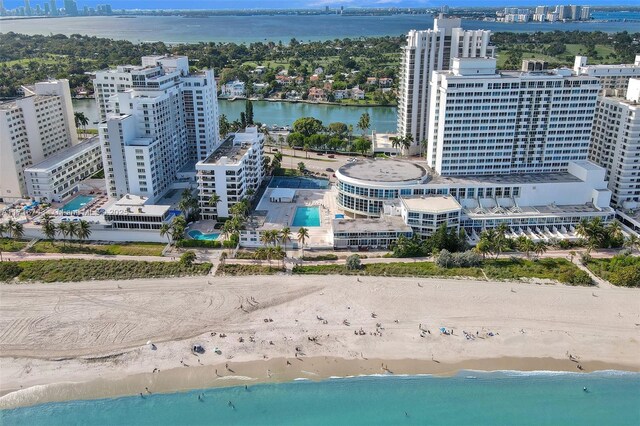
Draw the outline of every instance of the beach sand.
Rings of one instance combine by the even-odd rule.
[[[638,289],[570,287],[561,285],[407,278],[362,277],[284,276],[206,277],[155,280],[101,281],[81,283],[1,285],[0,293],[0,408],[63,400],[97,398],[192,389],[304,378],[314,380],[330,377],[369,374],[454,374],[461,369],[482,370],[537,370],[588,371],[608,369],[640,371],[640,306]],[[202,344],[207,351],[199,356],[191,353],[192,344]],[[441,326],[454,333],[450,336],[440,333]]]

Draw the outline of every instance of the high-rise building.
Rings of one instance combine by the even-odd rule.
[[[121,113],[118,102],[110,102],[111,97],[119,93],[133,89],[154,88],[158,87],[159,81],[169,80],[174,81],[179,89],[185,113],[185,124],[187,132],[187,153],[189,161],[194,163],[207,157],[220,143],[219,133],[217,91],[213,70],[205,70],[191,74],[189,70],[188,58],[184,56],[147,56],[142,58],[142,66],[125,65],[109,70],[96,72],[95,78],[93,82],[96,101],[98,105],[101,120],[105,120],[109,113]]]
[[[634,64],[602,65],[587,65],[588,58],[585,56],[575,56],[573,71],[578,75],[584,75],[594,77],[598,77],[602,87],[602,91],[604,95],[616,95],[619,97],[624,97],[627,90],[628,84],[630,78],[640,78],[640,54],[636,54]]]
[[[429,83],[432,71],[446,70],[450,68],[453,59],[459,57],[492,57],[494,53],[493,46],[489,46],[490,31],[479,30],[475,31],[466,31],[461,28],[461,20],[456,18],[439,18],[435,20],[433,30],[409,31],[407,38],[407,45],[403,47],[398,98],[398,134],[402,136],[410,135],[413,140],[409,153],[416,153],[420,147],[420,142],[427,139],[427,121],[429,114]]]
[[[605,168],[609,188],[612,192],[612,204],[619,208],[630,209],[637,209],[640,205],[640,79],[629,79],[626,97],[612,96],[599,98],[596,110],[592,134],[592,142],[589,155],[590,160]]]
[[[75,123],[68,80],[54,80],[35,84],[32,88],[24,87],[25,97],[11,101],[0,103],[0,197],[4,200],[16,200],[28,196],[24,172],[25,169],[44,160],[49,157],[78,143],[78,138]]]
[[[488,58],[455,58],[452,71],[436,71],[432,77],[431,102],[427,156],[428,165],[443,175],[464,175],[566,172],[569,162],[587,160],[596,101],[601,86],[597,78],[586,76],[576,76],[568,69],[538,72],[496,72],[496,60]]]
[[[204,219],[217,219],[221,217],[229,217],[231,207],[241,201],[249,195],[249,191],[257,191],[265,175],[265,171],[263,159],[264,151],[264,135],[258,132],[257,127],[249,127],[244,130],[230,135],[210,156],[196,164],[199,200],[201,215]],[[210,203],[211,197],[215,194],[221,198],[217,204]]]

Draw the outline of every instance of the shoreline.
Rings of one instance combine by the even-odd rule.
[[[543,358],[524,358],[508,357],[464,360],[452,363],[441,363],[437,360],[413,359],[349,359],[326,356],[306,358],[278,358],[229,363],[227,372],[225,363],[185,368],[175,368],[154,373],[139,373],[116,378],[99,378],[84,382],[61,382],[3,391],[0,397],[0,410],[11,409],[50,403],[130,397],[139,395],[178,393],[204,389],[286,383],[303,380],[316,382],[334,379],[379,376],[413,376],[428,375],[440,377],[452,377],[465,371],[486,373],[499,372],[551,372],[581,374],[604,371],[616,371],[628,373],[640,373],[640,366],[636,366],[596,361],[585,361],[584,371],[574,371],[575,363],[567,359]]]

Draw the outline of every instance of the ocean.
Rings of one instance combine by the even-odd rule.
[[[129,425],[133,424],[174,425],[424,425],[432,424],[455,425],[640,425],[640,374],[609,371],[585,374],[549,372],[485,372],[464,371],[453,377],[415,376],[374,376],[334,379],[319,382],[301,381],[279,384],[261,384],[248,387],[217,388],[179,393],[97,400],[46,404],[31,407],[0,411],[0,422],[4,425]]]
[[[85,35],[127,40],[134,42],[162,41],[168,43],[222,42],[247,43],[261,41],[289,42],[293,38],[303,41],[369,36],[402,35],[413,29],[428,29],[433,27],[433,17],[429,15],[351,16],[325,15],[299,16],[294,15],[276,16],[259,15],[255,16],[220,16],[189,18],[174,16],[142,16],[126,18],[110,17],[72,17],[53,19],[25,19],[0,21],[0,33],[12,32],[34,35],[64,34],[69,35],[76,33]],[[462,20],[464,29],[485,29],[495,31],[522,32],[545,31],[592,31],[615,32],[621,31],[640,32],[640,20],[637,13],[627,12],[599,13],[597,22],[562,23],[540,23],[532,22],[523,24]]]

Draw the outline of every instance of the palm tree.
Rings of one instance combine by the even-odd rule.
[[[286,253],[286,248],[287,240],[288,242],[291,238],[292,233],[290,228],[288,227],[284,227],[280,232],[280,239],[283,244],[285,253]]]
[[[81,220],[78,224],[78,226],[76,232],[76,236],[81,240],[85,240],[89,238],[92,232],[90,226],[88,222],[84,220]]]
[[[62,222],[57,226],[57,230],[59,234],[63,237],[64,243],[66,246],[66,239],[69,234],[70,228],[69,229],[70,222]]]
[[[171,225],[165,222],[160,226],[159,231],[161,237],[167,236],[168,242],[170,245],[171,241]]]
[[[302,247],[302,252],[304,255],[304,246],[306,241],[309,237],[309,230],[304,227],[300,227],[298,231],[298,241],[301,243]]]
[[[41,219],[41,226],[42,232],[46,239],[52,240],[55,238],[56,230],[56,226],[53,221],[53,217],[49,213],[45,213]]]
[[[78,130],[81,126],[84,130],[89,123],[88,119],[83,112],[74,112],[74,116],[75,124]]]

